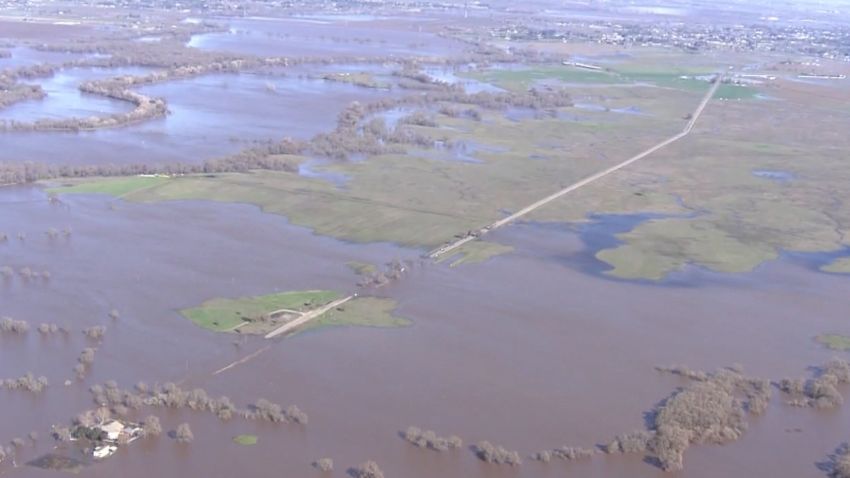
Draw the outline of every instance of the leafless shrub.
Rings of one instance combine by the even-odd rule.
[[[3,387],[9,390],[22,390],[37,394],[42,392],[48,385],[48,381],[46,377],[42,376],[37,378],[31,373],[27,373],[26,375],[16,379],[8,379],[0,381]]]
[[[546,450],[535,453],[530,456],[532,460],[548,463],[554,458],[566,461],[571,461],[590,458],[597,452],[592,449],[587,449],[575,447],[571,447],[563,446],[563,447],[550,450]]]
[[[328,472],[333,471],[334,465],[333,460],[329,458],[322,458],[312,462],[312,466],[320,471],[324,472]]]
[[[95,340],[100,340],[104,337],[106,330],[106,326],[93,326],[83,330],[83,334],[90,339]]]
[[[117,309],[113,309],[109,312],[109,316],[112,320],[116,320],[120,318],[120,314],[118,310]]]
[[[844,399],[837,386],[850,383],[850,363],[844,360],[836,358],[817,368],[816,376],[808,380],[786,378],[779,381],[776,385],[784,393],[791,396],[787,403],[795,406],[810,407],[821,409],[829,409],[843,405]]]
[[[617,436],[614,440],[604,447],[605,453],[643,453],[647,451],[648,445],[654,434],[653,432],[645,430],[638,430]]]
[[[384,475],[375,461],[368,461],[360,465],[349,470],[349,475],[353,478],[384,478]]]
[[[290,405],[285,411],[285,416],[288,421],[303,425],[307,424],[309,419],[306,413],[302,411],[295,405]]]
[[[194,437],[190,427],[187,423],[181,423],[177,428],[174,433],[175,439],[180,443],[191,443],[194,439]]]
[[[44,335],[48,335],[56,333],[59,331],[58,325],[54,324],[41,323],[38,327],[38,332]]]
[[[462,440],[458,437],[453,435],[447,438],[437,436],[435,432],[429,430],[423,431],[417,427],[409,426],[402,435],[405,440],[418,447],[431,449],[437,451],[445,451],[462,447]]]
[[[161,435],[162,429],[159,418],[153,415],[151,415],[144,419],[142,426],[143,432],[145,437],[155,437]]]
[[[55,440],[60,443],[67,442],[71,441],[71,437],[72,438],[70,429],[67,427],[60,427],[54,426],[52,435]]]
[[[86,347],[81,353],[78,359],[78,362],[85,365],[89,365],[93,363],[95,354],[95,348]]]
[[[481,460],[488,463],[499,464],[505,464],[513,466],[521,465],[522,461],[518,452],[514,451],[510,451],[500,446],[494,445],[487,441],[481,441],[473,446],[473,450],[476,456]]]
[[[268,421],[275,423],[286,422],[287,419],[280,405],[271,402],[265,399],[258,399],[253,407],[254,418],[257,419]]]
[[[8,333],[23,334],[29,332],[29,325],[26,321],[20,320],[15,320],[9,317],[5,317],[0,320],[0,333]]]

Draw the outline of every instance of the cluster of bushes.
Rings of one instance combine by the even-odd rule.
[[[349,470],[349,475],[353,478],[384,478],[384,474],[377,464],[376,462],[370,460],[358,466],[354,467]]]
[[[49,335],[54,334],[60,331],[67,333],[67,329],[61,328],[55,324],[41,323],[37,329],[40,334],[45,335]]]
[[[175,440],[179,443],[190,443],[194,440],[194,436],[188,423],[182,423],[175,429],[174,436]]]
[[[30,328],[29,323],[25,321],[21,320],[15,320],[8,317],[4,317],[0,319],[0,333],[5,333],[24,334],[28,332]]]
[[[45,98],[46,94],[41,86],[24,84],[11,83],[7,83],[0,79],[0,109],[4,108],[19,102],[30,100],[37,100]]]
[[[37,378],[31,373],[27,373],[26,375],[16,379],[10,379],[0,380],[0,386],[8,390],[22,390],[37,394],[42,392],[48,385],[47,377],[41,376]]]
[[[690,385],[676,392],[662,403],[653,413],[649,430],[627,433],[617,437],[602,449],[609,453],[648,453],[662,469],[669,471],[682,469],[683,465],[683,455],[688,447],[695,444],[721,444],[738,440],[747,429],[746,413],[761,414],[766,410],[771,394],[770,381],[745,377],[739,368],[722,369],[712,373],[693,371],[683,367],[657,368],[694,381]]]
[[[453,449],[458,449],[462,447],[463,443],[462,439],[455,435],[450,436],[446,438],[437,436],[435,432],[430,430],[422,430],[414,426],[410,426],[401,434],[404,439],[415,446],[422,448],[426,448],[437,451],[447,451]]]
[[[550,450],[546,450],[535,453],[531,456],[532,460],[548,463],[554,458],[566,461],[572,461],[591,458],[596,452],[595,450],[576,447],[571,447],[563,446],[563,447]]]
[[[328,458],[322,458],[313,462],[312,465],[313,467],[322,472],[328,472],[333,471],[334,467],[334,463],[332,459]]]
[[[84,378],[90,367],[93,364],[95,355],[95,349],[88,347],[82,350],[77,360],[78,363],[74,366],[74,371],[78,379],[82,380]]]
[[[412,269],[413,265],[413,261],[401,261],[397,259],[386,264],[384,270],[376,270],[371,273],[364,273],[362,278],[358,283],[358,287],[380,287],[401,279],[405,273]]]
[[[473,446],[473,450],[476,456],[481,460],[488,463],[497,464],[504,464],[513,466],[517,466],[522,464],[521,458],[518,452],[508,450],[503,447],[494,445],[487,441],[481,441]]]
[[[605,452],[610,454],[615,453],[643,453],[647,451],[648,446],[654,435],[653,431],[641,430],[637,430],[619,435],[602,448]]]
[[[106,326],[94,326],[83,329],[83,334],[88,338],[94,340],[100,340],[104,337],[106,330]]]
[[[829,476],[832,478],[850,478],[850,445],[844,444],[836,450],[834,454],[829,457],[829,461],[825,464],[829,471]]]
[[[843,405],[844,399],[837,386],[850,384],[850,363],[844,360],[836,358],[818,368],[815,377],[807,380],[800,378],[795,379],[787,378],[780,380],[777,384],[778,388],[790,397],[787,403],[795,406],[828,409]]]

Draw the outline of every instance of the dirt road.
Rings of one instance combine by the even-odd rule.
[[[454,242],[445,245],[429,253],[430,259],[436,259],[449,253],[468,243],[477,239],[495,229],[502,227],[565,195],[583,187],[632,164],[666,147],[690,134],[694,126],[722,82],[722,75],[718,75],[715,81],[694,112],[690,120],[680,133],[648,149],[625,161],[579,181],[526,207],[467,236]]]
[[[305,324],[311,320],[316,318],[329,311],[355,298],[356,293],[330,303],[322,307],[306,312],[299,317],[285,324],[264,336],[266,339],[270,339],[288,332],[300,326]]]

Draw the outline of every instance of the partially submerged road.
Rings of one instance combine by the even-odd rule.
[[[579,181],[524,208],[511,215],[493,223],[454,242],[445,245],[429,253],[430,259],[437,259],[451,252],[468,243],[476,240],[487,233],[506,225],[561,197],[607,176],[640,160],[678,141],[691,133],[697,121],[716,92],[722,82],[722,75],[717,75],[711,87],[694,112],[690,120],[680,133],[648,149],[625,161]]]
[[[298,327],[345,303],[355,298],[358,294],[354,294],[332,302],[326,305],[304,313],[299,317],[282,325],[282,326],[265,335],[265,339],[270,339],[293,330]]]

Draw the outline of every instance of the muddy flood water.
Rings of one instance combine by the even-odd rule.
[[[589,447],[610,440],[615,434],[643,427],[643,414],[685,382],[653,371],[655,365],[683,364],[706,371],[740,362],[749,374],[773,379],[806,375],[806,367],[827,361],[832,355],[811,340],[822,332],[846,333],[847,277],[814,272],[793,263],[774,262],[749,275],[723,276],[692,270],[675,286],[612,281],[576,268],[569,259],[584,253],[586,247],[577,233],[565,228],[516,225],[495,234],[492,239],[516,247],[515,252],[481,264],[455,268],[419,263],[405,279],[378,291],[398,302],[398,314],[414,321],[410,327],[392,329],[336,328],[317,330],[278,341],[255,359],[215,376],[213,372],[270,344],[254,338],[236,348],[233,335],[217,335],[197,328],[175,312],[213,297],[234,297],[284,290],[327,289],[352,292],[357,278],[345,265],[348,261],[380,263],[396,258],[417,260],[421,252],[385,244],[350,244],[319,236],[251,206],[193,202],[131,204],[98,195],[63,197],[64,204],[52,205],[38,188],[1,188],[0,193],[0,230],[11,235],[8,243],[0,245],[0,264],[51,271],[50,281],[23,283],[17,278],[0,285],[0,313],[33,323],[52,322],[72,328],[70,337],[0,336],[0,377],[17,377],[29,370],[50,380],[50,387],[37,398],[25,392],[0,390],[2,441],[37,430],[43,438],[35,448],[23,448],[24,460],[49,450],[48,428],[92,407],[88,386],[114,378],[123,389],[139,382],[179,381],[184,388],[204,387],[212,396],[227,395],[240,407],[262,397],[284,404],[296,404],[311,417],[306,426],[218,420],[206,413],[146,408],[139,415],[158,414],[166,431],[185,421],[191,424],[196,440],[181,447],[165,436],[124,447],[113,457],[83,470],[81,476],[264,476],[317,477],[309,462],[325,456],[335,459],[337,477],[349,467],[374,458],[388,477],[669,477],[637,456],[597,456],[588,462],[540,464],[529,460],[517,468],[483,464],[467,449],[439,453],[411,447],[396,435],[410,424],[461,437],[469,444],[486,439],[526,455],[562,445]],[[766,415],[752,419],[744,440],[725,446],[694,446],[686,452],[684,477],[823,477],[815,465],[847,437],[850,405],[831,412],[791,408],[776,394]],[[89,377],[65,387],[81,348],[93,345],[78,331],[93,324],[108,326]],[[244,433],[257,435],[260,443],[248,448],[233,443],[232,437]],[[48,476],[46,472],[24,466],[5,472],[10,476]],[[44,232],[52,228],[73,230],[71,236],[51,239]],[[122,313],[116,322],[106,315],[113,307]]]

